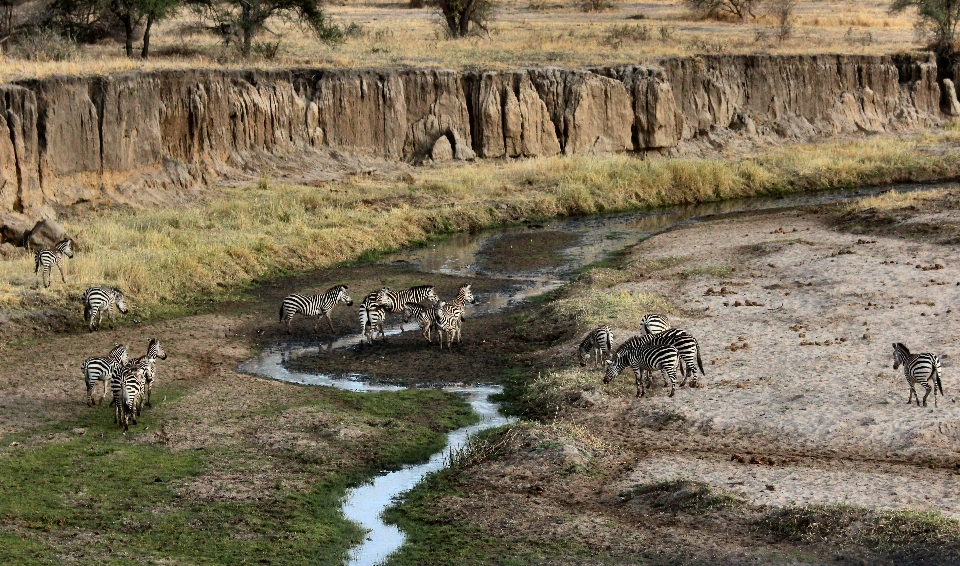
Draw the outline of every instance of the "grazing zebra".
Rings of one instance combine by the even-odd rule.
[[[352,306],[353,302],[348,293],[346,285],[338,285],[328,289],[319,295],[308,296],[297,294],[291,294],[283,299],[279,313],[281,323],[286,321],[288,334],[292,333],[291,323],[294,314],[301,313],[307,316],[317,316],[315,331],[319,330],[319,321],[321,316],[325,317],[330,327],[331,333],[335,332],[330,313],[336,305],[342,302],[348,306]]]
[[[901,343],[893,343],[894,355],[894,370],[898,369],[899,365],[903,363],[904,373],[910,388],[910,393],[907,404],[915,397],[918,408],[921,403],[914,386],[918,383],[924,387],[926,391],[923,401],[923,406],[927,407],[927,399],[932,389],[934,396],[934,403],[937,408],[937,388],[943,396],[941,378],[942,372],[939,357],[934,354],[929,353],[911,354],[906,346]]]
[[[459,344],[461,341],[461,329],[464,318],[464,306],[467,302],[471,303],[475,303],[476,301],[470,289],[471,284],[464,284],[459,287],[457,298],[447,303],[441,303],[435,308],[435,312],[437,320],[436,324],[438,329],[440,340],[440,347],[443,348],[443,342],[444,336],[446,336],[448,349],[450,350],[454,336]]]
[[[436,323],[436,308],[429,308],[417,303],[405,303],[403,311],[402,325],[412,320],[416,320],[423,336],[428,342],[432,343],[432,330]]]
[[[635,374],[635,381],[637,389],[636,397],[641,397],[645,395],[645,390],[641,376],[644,371],[659,370],[664,377],[669,379],[671,386],[670,397],[674,395],[676,387],[676,377],[680,362],[679,352],[677,348],[671,346],[655,344],[648,344],[635,348],[620,349],[613,358],[607,361],[607,367],[603,382],[608,383],[620,374],[624,368],[629,365]]]
[[[645,334],[656,334],[672,328],[669,320],[665,315],[657,313],[651,313],[642,317],[641,322],[641,326]]]
[[[595,329],[586,336],[579,346],[578,353],[581,367],[585,366],[588,358],[593,357],[595,366],[600,366],[605,358],[606,354],[613,352],[612,343],[614,339],[612,331],[609,326],[604,325]]]
[[[118,345],[105,357],[92,357],[85,360],[81,367],[85,380],[89,407],[95,404],[93,393],[94,387],[98,381],[103,381],[102,392],[96,404],[101,404],[105,396],[107,385],[116,373],[120,372],[127,361],[127,347],[123,345]]]
[[[65,281],[64,273],[62,267],[62,256],[65,255],[69,258],[73,258],[74,254],[72,250],[72,240],[68,238],[58,243],[51,249],[43,248],[35,252],[35,275],[40,274],[42,282],[45,288],[50,286],[50,274],[53,266],[56,265],[60,272],[63,284]]]
[[[119,290],[107,287],[93,287],[87,289],[84,293],[82,298],[84,305],[84,318],[88,325],[91,332],[94,332],[94,319],[97,318],[97,329],[98,331],[102,323],[102,315],[105,310],[112,324],[114,306],[116,306],[120,313],[126,314],[128,311],[123,293]]]
[[[137,424],[137,419],[141,412],[143,401],[143,394],[146,387],[146,369],[140,365],[134,364],[128,364],[119,372],[119,376],[112,385],[115,397],[112,403],[115,409],[115,423],[122,426],[126,432],[130,424]]]
[[[701,358],[699,345],[696,339],[688,333],[680,329],[669,329],[657,334],[650,334],[632,337],[618,348],[617,353],[626,348],[636,348],[648,344],[666,345],[675,347],[680,353],[680,357],[684,367],[682,385],[686,384],[688,378],[696,375],[696,369],[699,368],[700,374],[705,375]]]
[[[381,289],[377,292],[376,303],[386,308],[389,313],[398,314],[402,312],[404,307],[407,303],[421,303],[426,300],[435,305],[439,302],[439,298],[435,290],[435,286],[422,285],[424,286],[416,286],[405,290],[395,291],[385,287]]]

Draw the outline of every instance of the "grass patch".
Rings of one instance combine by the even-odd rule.
[[[681,271],[681,276],[684,278],[688,278],[706,275],[718,277],[726,277],[736,270],[731,266],[705,266],[701,267],[692,268]]]
[[[743,500],[734,494],[714,487],[703,482],[684,480],[671,480],[648,484],[638,485],[621,495],[621,499],[627,500],[642,499],[655,508],[673,512],[682,512],[694,514],[705,514],[719,509],[731,507],[741,504]]]
[[[381,470],[421,461],[444,446],[446,431],[475,422],[477,417],[462,398],[439,391],[419,390],[362,394],[319,388],[285,386],[282,393],[264,401],[256,411],[243,410],[247,430],[205,450],[175,450],[154,434],[164,420],[184,418],[173,395],[163,391],[171,400],[145,413],[141,424],[124,436],[115,429],[106,411],[92,410],[78,420],[3,438],[0,462],[0,562],[24,564],[59,562],[68,556],[82,564],[114,564],[171,560],[180,563],[235,563],[342,564],[350,545],[360,541],[362,531],[342,518],[339,503],[346,489]],[[266,431],[276,431],[282,442],[262,438]],[[216,487],[226,481],[235,485]]]
[[[692,158],[638,160],[628,156],[541,158],[508,163],[480,162],[462,167],[426,169],[412,185],[402,177],[386,181],[355,176],[335,189],[266,184],[251,187],[218,189],[209,199],[181,207],[122,211],[66,219],[64,226],[82,242],[84,250],[66,262],[68,284],[55,283],[50,289],[37,289],[30,258],[6,260],[0,278],[0,309],[13,314],[53,309],[77,320],[76,299],[90,285],[113,285],[124,291],[137,319],[150,320],[217,302],[239,299],[253,281],[364,258],[447,233],[479,229],[531,219],[577,214],[597,214],[787,192],[950,177],[960,174],[960,151],[925,151],[940,138],[918,142],[895,140],[863,140],[851,143],[790,147],[738,161]]]
[[[600,291],[592,290],[592,292],[577,292],[572,296],[557,300],[548,306],[548,313],[556,319],[570,321],[580,328],[590,328],[605,324],[637,330],[639,322],[643,315],[652,312],[660,312],[668,314],[677,314],[677,309],[669,301],[655,293],[625,290],[617,291]]]

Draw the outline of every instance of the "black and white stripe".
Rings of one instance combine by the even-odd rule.
[[[669,379],[671,386],[670,397],[674,395],[676,387],[676,378],[680,363],[679,351],[671,346],[650,343],[634,348],[621,348],[612,359],[607,361],[607,367],[603,382],[608,383],[621,373],[623,369],[629,365],[635,374],[635,379],[637,391],[636,396],[641,397],[645,395],[645,390],[641,376],[644,371],[659,370],[665,379]]]
[[[412,320],[416,321],[424,338],[432,343],[432,333],[433,329],[436,325],[436,309],[432,307],[426,307],[417,303],[405,303],[403,311],[402,325]]]
[[[294,315],[299,313],[308,316],[317,316],[317,321],[314,331],[318,331],[320,316],[325,317],[330,327],[331,333],[335,332],[330,313],[337,304],[342,303],[352,307],[353,302],[348,293],[346,285],[336,285],[317,295],[309,295],[291,294],[283,299],[279,313],[281,323],[286,322],[288,333],[292,333],[291,321]]]
[[[123,345],[117,345],[106,357],[92,357],[85,360],[81,367],[84,376],[89,407],[95,405],[93,390],[98,381],[103,382],[101,395],[95,404],[101,404],[105,396],[107,387],[116,373],[120,372],[127,362],[127,348]]]
[[[114,306],[121,313],[126,314],[128,311],[123,293],[119,290],[107,287],[93,287],[87,289],[84,293],[82,298],[84,305],[84,318],[88,325],[90,331],[94,332],[94,319],[97,318],[97,330],[101,327],[103,314],[105,310],[112,324]]]
[[[600,366],[608,353],[612,353],[613,349],[612,344],[614,339],[612,330],[609,326],[605,325],[597,328],[588,334],[580,344],[578,350],[579,361],[581,366],[585,366],[588,359],[593,356],[595,366]]]
[[[376,332],[379,332],[381,338],[385,340],[384,323],[387,316],[387,311],[386,307],[376,304],[372,304],[361,310],[361,324],[363,324],[363,334],[371,345]],[[361,345],[363,341],[363,337],[361,337]]]
[[[461,344],[461,333],[462,323],[464,319],[464,304],[469,303],[476,303],[475,299],[470,288],[471,284],[464,284],[459,287],[457,298],[447,303],[438,303],[435,311],[440,340],[440,347],[443,348],[444,337],[447,337],[447,346],[450,350],[454,338]]]
[[[370,325],[372,317],[377,319],[377,323],[382,326],[383,319],[386,314],[385,310],[377,305],[377,297],[381,291],[377,290],[368,294],[361,303],[358,312],[361,339],[359,344],[362,345],[365,337],[369,338],[368,333],[372,335],[373,329]]]
[[[72,239],[65,239],[55,245],[52,249],[45,248],[35,251],[35,274],[41,274],[41,280],[45,288],[50,286],[50,274],[53,266],[56,265],[59,270],[63,282],[65,283],[65,279],[62,264],[62,256],[66,255],[69,258],[73,258],[72,243]]]
[[[402,312],[404,307],[407,303],[420,303],[427,301],[434,305],[440,302],[434,286],[424,285],[422,286],[416,286],[405,290],[395,291],[385,287],[379,290],[376,299],[376,303],[386,308],[389,313],[398,314]]]
[[[144,374],[146,389],[146,406],[151,407],[150,397],[152,392],[152,386],[156,377],[156,360],[160,359],[164,360],[168,357],[157,338],[151,338],[148,343],[148,347],[146,355],[140,357],[128,363],[127,365],[140,367],[144,370]]]
[[[115,423],[122,426],[126,432],[131,424],[137,424],[137,418],[141,413],[143,401],[143,395],[146,388],[146,369],[140,364],[128,364],[118,373],[118,377],[111,386],[115,396],[112,404],[115,409]]]
[[[921,384],[926,390],[922,405],[927,407],[927,399],[932,389],[934,396],[934,403],[937,408],[937,389],[943,395],[941,379],[942,372],[939,357],[934,354],[929,353],[911,354],[906,346],[901,343],[893,343],[894,361],[893,369],[898,369],[899,365],[903,363],[904,373],[910,388],[907,404],[915,397],[918,408],[921,403],[914,384]]]
[[[691,335],[682,329],[669,329],[662,332],[632,337],[620,346],[617,351],[627,348],[637,348],[649,344],[663,345],[675,347],[679,351],[681,360],[683,364],[683,379],[680,386],[685,385],[688,378],[695,377],[698,369],[701,375],[705,375],[698,341]]]
[[[641,326],[644,333],[649,334],[658,334],[671,328],[671,325],[666,315],[658,313],[651,313],[642,317],[641,322]]]

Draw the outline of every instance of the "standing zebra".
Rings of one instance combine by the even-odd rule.
[[[475,303],[476,301],[470,289],[471,284],[464,284],[459,287],[457,298],[447,303],[443,303],[438,305],[435,310],[440,341],[440,347],[443,348],[443,340],[446,335],[447,339],[448,350],[450,350],[454,336],[458,343],[462,343],[461,336],[461,328],[464,317],[464,305],[467,303]]]
[[[308,296],[297,294],[291,294],[283,299],[279,313],[281,323],[286,321],[288,334],[292,333],[291,323],[294,314],[301,313],[307,316],[317,316],[317,322],[315,326],[315,333],[319,328],[319,321],[321,316],[325,317],[330,327],[331,333],[335,332],[330,313],[335,306],[341,302],[352,307],[353,302],[348,293],[346,285],[336,285],[317,295]]]
[[[123,426],[125,433],[128,429],[129,424],[136,424],[142,408],[143,394],[146,387],[146,369],[138,364],[127,364],[112,385],[115,397],[112,403],[115,409],[115,423]]]
[[[361,341],[362,345],[364,335],[372,346],[374,335],[379,331],[380,337],[385,340],[384,324],[387,314],[387,308],[377,304],[373,304],[361,310],[361,323],[363,326]]]
[[[127,363],[128,366],[134,366],[143,368],[146,388],[146,406],[152,407],[150,400],[152,389],[152,385],[156,377],[156,372],[155,363],[157,359],[165,360],[167,355],[160,344],[159,340],[155,338],[151,338],[148,343],[147,354]]]
[[[672,328],[669,320],[665,315],[657,313],[651,313],[642,317],[641,322],[641,326],[645,334],[656,334]]]
[[[698,341],[690,334],[680,329],[669,329],[657,334],[651,334],[632,337],[621,345],[617,350],[617,354],[622,350],[630,348],[637,348],[649,344],[673,346],[679,351],[684,368],[681,386],[685,385],[688,378],[696,375],[696,369],[699,368],[700,374],[705,376]]]
[[[636,397],[641,397],[645,395],[645,390],[641,376],[644,371],[658,370],[670,381],[671,387],[670,398],[674,395],[676,387],[676,377],[680,362],[678,349],[670,346],[655,344],[648,344],[635,348],[620,349],[613,358],[607,361],[607,367],[603,382],[608,383],[620,374],[628,364],[635,374],[635,381],[637,389]]]
[[[105,396],[108,383],[112,381],[114,375],[120,372],[127,361],[127,346],[118,344],[106,357],[92,357],[85,360],[81,367],[85,380],[89,407],[95,404],[93,393],[94,387],[98,381],[103,382],[102,392],[96,404],[101,404]]]
[[[416,320],[423,336],[428,342],[432,343],[432,332],[433,328],[436,324],[436,308],[429,308],[417,303],[405,303],[403,311],[402,325],[412,320]]]
[[[88,324],[90,332],[94,332],[94,319],[97,318],[97,330],[101,327],[103,311],[106,311],[112,324],[114,306],[116,306],[120,313],[125,314],[128,312],[123,293],[119,290],[107,287],[93,287],[87,289],[84,293],[82,298],[84,305],[84,319]]]
[[[62,264],[62,256],[66,255],[69,258],[73,258],[74,254],[72,250],[72,240],[68,238],[63,240],[55,245],[52,249],[45,248],[35,251],[35,275],[39,273],[44,287],[50,287],[50,274],[53,266],[56,265],[60,272],[63,284],[65,280]]]
[[[588,358],[593,356],[595,367],[601,365],[607,353],[613,353],[612,343],[614,339],[612,331],[609,326],[605,325],[597,328],[588,334],[580,344],[578,350],[578,354],[581,367],[585,366]]]
[[[907,403],[909,405],[914,397],[919,408],[921,402],[914,386],[918,383],[924,387],[926,391],[923,401],[923,406],[927,407],[927,399],[932,389],[934,396],[934,403],[937,408],[937,388],[943,396],[941,377],[941,364],[938,356],[930,353],[911,354],[906,346],[901,343],[893,343],[894,355],[894,370],[898,369],[899,365],[903,364],[904,373],[910,388],[910,393]]]

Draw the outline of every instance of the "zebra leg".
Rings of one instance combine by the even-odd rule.
[[[665,374],[669,376],[670,386],[671,384],[671,389],[669,397],[673,397],[676,389],[676,373],[675,369],[672,370],[664,371]]]
[[[913,381],[908,380],[908,384],[910,388],[910,395],[908,396],[908,400],[907,404],[910,404],[915,396],[917,400],[917,406],[920,405],[918,396],[915,390]]]
[[[50,270],[49,266],[44,266],[43,270],[41,274],[41,278],[44,286],[46,288],[50,286]]]
[[[333,324],[332,325],[332,320],[329,312],[325,312],[325,317],[328,322],[329,326],[330,326],[331,334],[335,334],[335,330]]]
[[[63,266],[59,263],[57,263],[57,266],[61,275],[62,281],[64,283],[65,283],[65,279],[64,274],[62,267]]]
[[[924,387],[926,391],[924,397],[922,406],[925,407],[927,406],[927,399],[930,394],[931,390],[929,380],[923,384]]]

